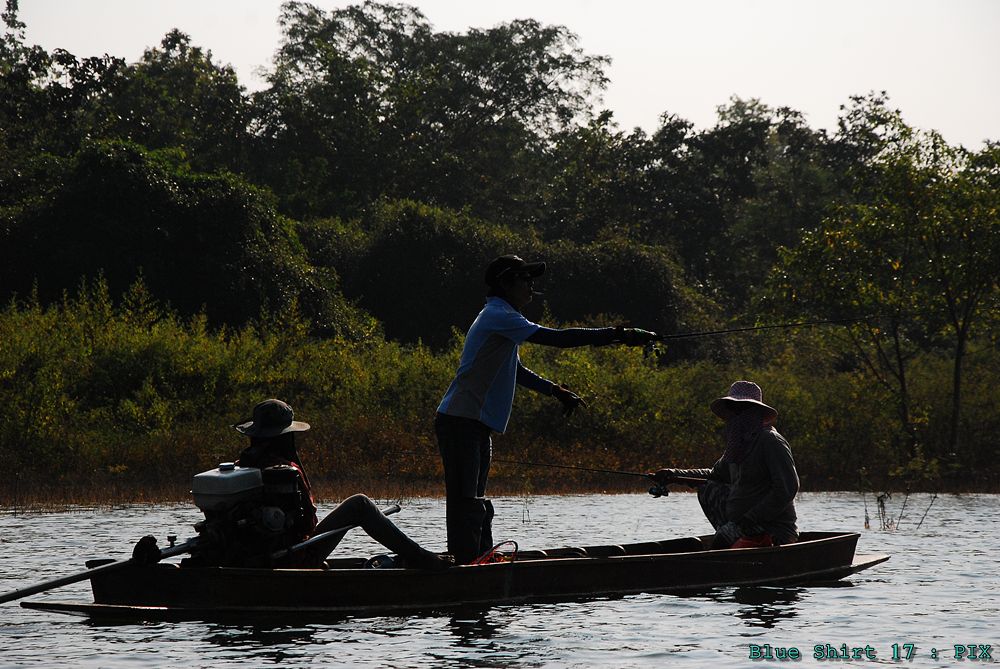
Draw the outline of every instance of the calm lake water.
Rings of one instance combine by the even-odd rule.
[[[891,553],[892,560],[846,580],[843,587],[785,588],[726,588],[695,596],[645,595],[571,603],[507,606],[422,616],[353,617],[332,622],[237,625],[204,622],[133,624],[91,623],[85,619],[23,609],[15,603],[0,605],[0,667],[317,667],[324,666],[419,667],[657,666],[678,662],[684,666],[850,666],[903,665],[913,667],[980,666],[1000,662],[1000,497],[993,495],[940,495],[932,504],[930,495],[910,495],[898,530],[881,531],[872,496],[866,497],[873,530],[864,529],[865,501],[859,493],[801,494],[798,505],[801,529],[859,531],[859,553]],[[0,511],[0,593],[81,570],[85,558],[128,556],[135,540],[144,534],[191,536],[200,512],[193,506],[173,505],[21,515]],[[693,494],[673,494],[658,500],[645,495],[538,496],[497,498],[496,539],[516,538],[523,549],[569,545],[634,542],[709,532]],[[444,501],[437,499],[409,500],[394,520],[417,540],[435,550],[443,550]],[[873,647],[877,660],[814,660],[814,646]],[[797,662],[749,659],[751,644],[800,649],[803,659]],[[357,531],[349,535],[336,554],[377,554],[380,548]],[[88,583],[83,583],[29,598],[92,601]],[[955,660],[954,645],[991,645],[992,661]],[[914,644],[912,660],[892,660],[892,644]],[[887,505],[890,516],[899,516],[904,495],[894,495]]]

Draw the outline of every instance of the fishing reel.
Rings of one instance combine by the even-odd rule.
[[[655,498],[664,497],[669,495],[669,491],[666,485],[654,484],[649,488],[648,493]]]
[[[644,345],[642,350],[644,359],[651,359],[655,361],[666,355],[667,351],[666,343],[665,345],[662,341],[651,341]]]

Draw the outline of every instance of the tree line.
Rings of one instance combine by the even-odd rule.
[[[857,325],[819,330],[784,342],[790,355],[820,359],[824,370],[858,379],[884,409],[875,417],[893,426],[884,436],[900,470],[938,473],[945,462],[994,471],[980,397],[964,392],[970,372],[996,364],[997,268],[1000,263],[1000,143],[991,140],[974,152],[908,125],[885,93],[872,92],[847,99],[833,131],[812,129],[798,111],[735,97],[719,107],[715,125],[702,130],[666,111],[653,132],[622,129],[600,104],[608,59],[586,53],[570,30],[527,19],[459,33],[440,32],[414,7],[369,2],[327,12],[301,1],[282,5],[282,39],[262,90],[249,93],[233,71],[176,29],[132,63],[110,56],[84,58],[27,44],[16,0],[7,0],[0,54],[0,296],[16,311],[58,305],[87,281],[101,280],[113,295],[125,295],[137,282],[178,318],[203,318],[206,327],[232,333],[288,310],[301,316],[311,338],[426,347],[444,357],[482,301],[482,267],[495,254],[514,252],[551,262],[544,299],[530,316],[558,322],[625,322],[666,332],[696,331],[739,324],[871,316]],[[784,355],[755,339],[695,339],[670,346],[655,365],[718,364],[720,369],[754,369]],[[22,361],[3,371],[6,379],[30,373]],[[920,393],[931,374],[943,400]]]

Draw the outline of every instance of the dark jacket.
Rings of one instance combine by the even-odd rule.
[[[797,538],[796,513],[793,500],[799,488],[799,481],[789,444],[772,426],[759,433],[746,457],[740,463],[717,461],[711,470],[687,470],[693,474],[706,476],[710,479],[732,485],[726,507],[727,520],[738,521],[743,518],[761,526],[781,544]]]
[[[285,534],[285,541],[289,546],[309,538],[313,533],[318,523],[317,508],[311,491],[311,487],[307,476],[296,453],[277,453],[269,448],[262,448],[258,446],[250,446],[241,453],[237,462],[238,466],[253,467],[263,469],[280,465],[284,465],[294,467],[298,473],[301,490],[298,503],[299,511],[298,518]]]

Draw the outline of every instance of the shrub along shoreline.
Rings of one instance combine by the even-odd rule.
[[[0,429],[0,506],[28,506],[49,502],[117,503],[185,499],[191,475],[236,457],[244,442],[232,429],[261,398],[280,397],[293,405],[297,417],[313,425],[302,441],[302,453],[323,497],[362,491],[385,499],[440,494],[440,469],[432,427],[433,411],[455,368],[462,343],[460,332],[443,351],[370,337],[362,341],[310,336],[308,323],[292,310],[241,329],[209,329],[203,316],[184,320],[156,303],[139,282],[116,304],[101,280],[56,304],[10,303],[0,314],[0,399],[5,413]],[[949,372],[948,362],[929,356],[914,361],[911,392],[924,414],[921,448],[912,456],[894,430],[891,405],[875,382],[858,370],[838,372],[819,362],[826,354],[821,332],[791,332],[750,340],[752,366],[706,360],[665,363],[654,355],[620,347],[562,350],[525,346],[521,353],[527,364],[549,378],[569,384],[588,399],[588,409],[564,420],[551,400],[529,392],[518,392],[510,432],[494,437],[495,459],[638,472],[665,466],[709,466],[719,454],[718,422],[707,407],[736,378],[756,379],[780,414],[778,426],[792,445],[805,490],[857,490],[1000,491],[997,465],[988,459],[992,420],[987,403],[969,402],[962,453],[944,455],[934,448],[946,438],[934,430],[949,407],[937,390]],[[643,490],[641,478],[496,462],[491,489],[496,494]],[[996,351],[974,348],[967,383],[970,398],[985,394],[1000,365]]]

